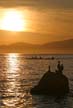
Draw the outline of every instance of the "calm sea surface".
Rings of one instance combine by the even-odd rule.
[[[38,57],[41,56],[44,58],[49,58],[53,57],[55,58],[54,60],[48,59],[26,59],[32,57],[36,55],[28,55],[20,54],[16,54],[12,53],[14,54],[0,54],[0,108],[73,108],[73,55],[37,55]],[[30,89],[35,85],[36,85],[41,78],[48,69],[48,65],[51,65],[51,70],[54,71],[55,71],[57,63],[58,60],[62,60],[61,61],[64,65],[64,74],[68,77],[69,81],[70,92],[67,96],[61,97],[42,96],[34,95],[32,96],[30,93]]]

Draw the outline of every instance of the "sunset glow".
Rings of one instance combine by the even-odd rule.
[[[22,31],[26,29],[26,23],[24,19],[23,21],[23,17],[21,13],[22,12],[20,12],[16,10],[12,10],[14,9],[10,10],[6,10],[4,14],[4,16],[2,22],[2,27],[0,27],[4,30],[13,31]]]
[[[73,25],[73,10],[68,10],[61,8],[63,9],[57,9],[42,7],[40,11],[39,8],[39,7],[22,6],[18,6],[16,7],[0,7],[0,36],[1,34],[0,44],[10,44],[20,42],[35,44],[42,44],[55,41],[60,41],[68,39],[72,39],[73,37],[73,29],[72,31]]]

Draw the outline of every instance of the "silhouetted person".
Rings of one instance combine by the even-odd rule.
[[[59,60],[57,66],[58,71],[62,70],[61,69],[61,65]]]
[[[62,73],[64,69],[63,63],[62,65],[60,62],[61,61],[58,61],[56,73],[61,74],[62,74]]]
[[[63,72],[64,68],[63,64],[61,64],[61,72]]]
[[[48,72],[51,72],[51,69],[49,64],[49,67]]]

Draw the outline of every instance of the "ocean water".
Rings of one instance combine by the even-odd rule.
[[[12,53],[8,54],[0,54],[0,108],[73,108],[73,55],[39,55],[31,55],[19,54]],[[49,64],[51,67],[51,71],[55,71],[58,59],[59,60],[64,64],[64,72],[63,74],[67,76],[69,81],[70,92],[69,92],[67,96],[61,97],[55,97],[43,95],[42,96],[36,95],[31,95],[30,92],[31,88],[35,86],[39,81],[44,74],[48,69]],[[34,56],[42,56],[42,58],[49,58],[53,57],[56,59],[29,59],[33,57]]]

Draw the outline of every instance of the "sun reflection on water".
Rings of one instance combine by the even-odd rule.
[[[16,79],[17,75],[18,77],[19,75],[17,71],[18,67],[18,62],[17,64],[18,60],[17,59],[18,55],[16,54],[15,54],[11,53],[13,54],[8,54],[7,63],[8,67],[7,70],[7,74],[6,72],[7,76],[7,79],[10,80],[9,83],[8,89],[9,87],[8,91],[13,91],[16,87],[16,81],[17,83]]]
[[[17,73],[18,65],[19,65],[18,60],[18,54],[10,53],[12,54],[8,54],[8,59],[7,57],[8,65],[8,73],[15,73],[13,74]],[[11,77],[15,78],[12,76],[11,76]]]
[[[5,80],[6,81],[2,82],[2,86],[4,86],[0,89],[2,89],[2,93],[1,91],[2,97],[3,97],[2,102],[4,106],[3,108],[16,108],[14,107],[18,108],[22,108],[27,106],[29,102],[30,103],[31,102],[32,104],[31,100],[32,102],[32,99],[30,95],[30,94],[27,93],[24,89],[24,84],[22,82],[24,81],[21,81],[21,73],[20,75],[21,71],[20,66],[19,67],[21,60],[20,62],[19,55],[20,54],[16,54],[10,53],[12,54],[7,54],[6,57],[6,61],[5,59],[7,70],[6,68],[5,77],[6,75]]]

